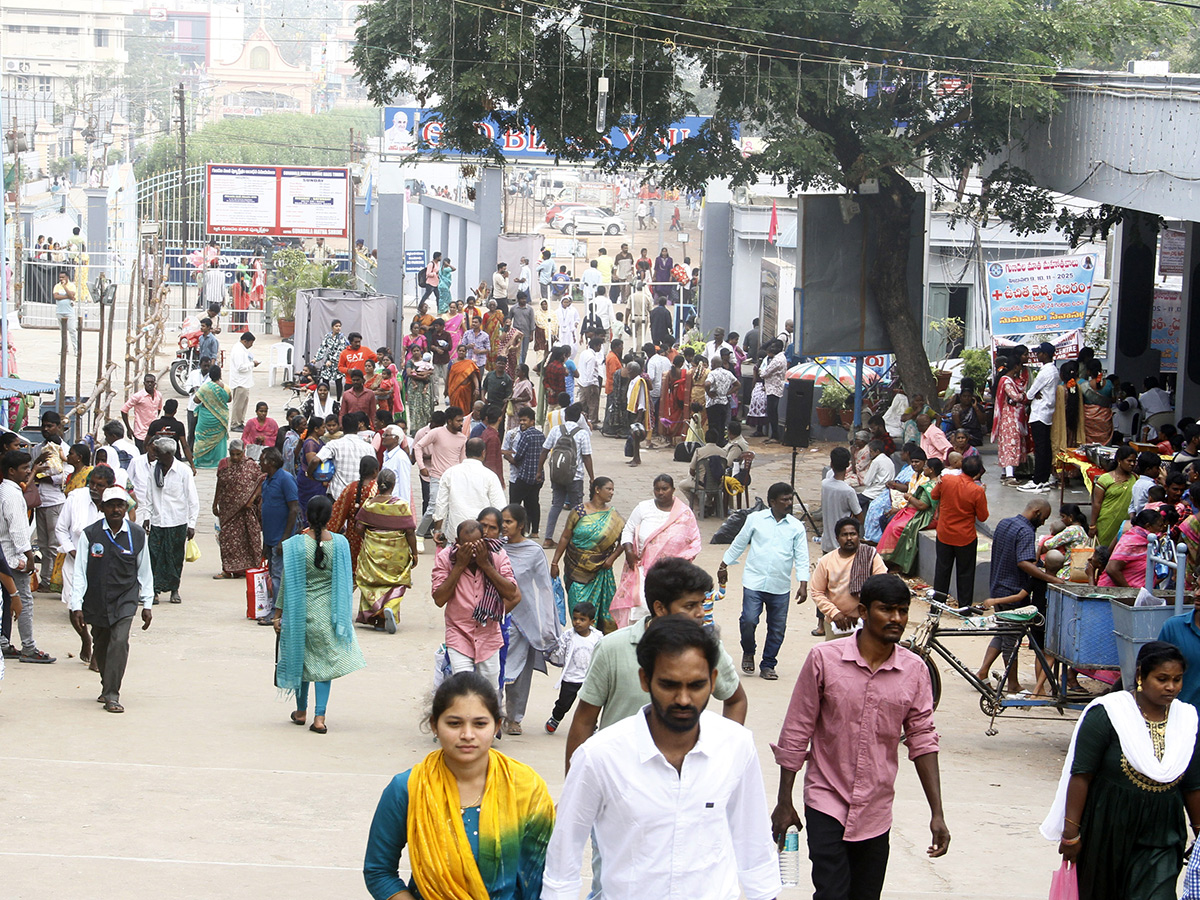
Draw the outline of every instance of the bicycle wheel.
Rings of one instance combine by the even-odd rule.
[[[931,682],[933,706],[934,710],[936,710],[940,701],[942,690],[942,682],[939,669],[930,655],[922,658],[929,673]]]

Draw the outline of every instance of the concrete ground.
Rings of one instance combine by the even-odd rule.
[[[411,766],[434,747],[421,722],[431,686],[434,653],[443,638],[442,619],[430,600],[428,556],[422,559],[396,635],[357,630],[368,667],[333,685],[325,737],[288,723],[289,706],[273,688],[273,632],[245,619],[245,584],[211,579],[220,566],[210,512],[213,474],[200,474],[201,513],[197,534],[203,558],[185,566],[181,606],[160,605],[149,632],[135,631],[123,691],[124,715],[106,715],[95,701],[98,679],[74,655],[79,647],[57,596],[37,594],[35,628],[38,644],[59,658],[53,666],[10,665],[0,688],[0,877],[0,896],[20,900],[45,897],[318,898],[367,896],[360,871],[367,830],[380,792],[393,775]],[[1044,897],[1059,857],[1035,831],[1051,801],[1074,716],[1007,712],[990,738],[975,692],[944,670],[945,690],[937,716],[945,813],[953,838],[947,857],[928,861],[928,811],[912,765],[900,762],[886,898],[964,897],[1020,900]],[[814,644],[812,602],[793,610],[776,683],[745,677],[750,716],[772,804],[779,777],[770,752],[806,651]],[[547,736],[541,728],[556,695],[555,678],[535,679],[523,737],[505,737],[498,748],[538,768],[556,796],[561,789],[566,728]],[[595,472],[617,478],[616,506],[624,513],[650,494],[651,477],[659,471],[683,474],[665,451],[645,452],[640,470],[625,467],[621,441],[596,438]],[[53,378],[49,332],[15,331],[22,377]],[[739,569],[733,570],[729,598],[716,610],[727,650],[738,659]],[[754,494],[789,476],[790,452],[778,449],[760,454],[754,469]],[[807,501],[819,499],[819,470],[828,448],[800,451],[796,486]],[[1020,509],[1025,497],[992,484],[994,520]],[[718,522],[702,521],[706,544],[697,562],[714,572],[724,548],[706,543]],[[281,412],[286,391],[267,389],[264,374],[254,395]],[[983,652],[982,640],[968,640],[959,651],[972,666]],[[781,895],[794,899],[811,894],[805,863],[800,886]],[[924,614],[923,604],[913,603],[913,622]]]

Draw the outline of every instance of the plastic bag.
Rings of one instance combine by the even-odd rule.
[[[566,591],[561,578],[553,578],[552,583],[555,605],[557,612],[560,625],[565,625],[567,622]]]
[[[1052,877],[1049,895],[1049,900],[1079,900],[1079,894],[1076,867],[1064,860],[1059,868]]]
[[[747,509],[741,509],[733,511],[722,524],[710,540],[711,544],[730,544],[742,528],[746,518],[751,513],[767,508],[760,496],[754,507]]]
[[[194,562],[200,559],[201,555],[200,549],[193,537],[186,540],[185,549],[185,554],[184,556],[185,562]]]

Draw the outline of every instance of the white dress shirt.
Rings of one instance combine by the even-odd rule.
[[[240,340],[231,350],[231,372],[229,383],[231,390],[239,387],[248,388],[253,387],[254,379],[253,373],[254,367],[254,355]]]
[[[158,462],[151,466],[144,503],[146,510],[146,521],[153,527],[175,527],[183,525],[195,529],[199,511],[198,495],[193,474],[184,463],[176,462],[164,473],[162,486],[158,484]]]
[[[750,730],[707,710],[701,714],[698,740],[677,772],[654,743],[646,718],[644,711],[609,726],[587,740],[575,751],[558,806],[556,822],[547,850],[541,900],[576,900],[581,890],[581,855],[591,835],[603,862],[599,885],[605,900],[737,900],[743,893],[748,900],[773,900],[782,889],[762,775]]]
[[[69,610],[73,611],[82,609],[88,585],[87,574],[87,563],[90,551],[86,537],[81,534],[75,545],[76,556],[71,564],[73,571],[72,584],[68,602]],[[138,557],[138,570],[139,598],[143,609],[151,609],[154,601],[153,579],[148,539],[143,545]],[[132,540],[131,530],[127,519],[122,519],[122,527],[119,533],[124,533],[126,542]],[[105,530],[111,537],[112,533],[105,524]]]
[[[577,384],[582,387],[603,385],[604,381],[601,355],[589,347],[580,352],[576,362],[578,373]]]
[[[85,487],[74,490],[65,500],[55,527],[55,536],[58,545],[65,554],[74,551],[84,528],[103,518],[103,514],[92,498],[89,490]],[[68,559],[62,568],[63,583],[61,596],[64,601],[69,603],[72,595],[73,578],[75,566],[72,560]]]
[[[605,295],[601,295],[597,294],[592,302],[594,311],[596,315],[599,319],[606,332],[611,331],[613,320],[613,308],[611,300]]]
[[[1048,362],[1041,367],[1026,393],[1027,398],[1031,400],[1030,413],[1030,421],[1035,421],[1048,425],[1052,423],[1053,415],[1056,402],[1056,389],[1060,379],[1058,371],[1053,362]]]
[[[664,375],[672,369],[672,361],[666,356],[662,354],[655,354],[646,362],[646,373],[650,381],[651,395],[657,397],[661,395],[662,381]]]
[[[401,498],[412,507],[412,483],[411,479],[412,465],[408,440],[405,436],[398,445],[390,450],[384,450],[382,467],[396,473],[396,484],[394,495]]]
[[[185,389],[189,396],[187,408],[188,412],[196,413],[200,402],[195,398],[195,393],[203,384],[207,380],[207,376],[197,367],[189,372],[185,385]]]
[[[5,478],[0,484],[0,547],[10,568],[16,571],[18,564],[25,566],[25,553],[32,549],[28,516],[28,510],[20,484]]]
[[[708,341],[705,345],[705,359],[710,362],[715,357],[720,357],[722,348],[730,351],[732,362],[735,355],[732,346],[723,340],[719,345],[713,341]]]
[[[579,277],[585,303],[590,301],[594,298],[597,288],[604,282],[601,274],[597,268],[590,267]]]
[[[896,472],[894,464],[890,457],[881,452],[871,463],[864,477],[861,492],[865,497],[873,500],[880,496],[887,488],[887,484],[895,479]]]
[[[133,489],[138,505],[135,511],[135,522],[145,527],[149,514],[146,500],[149,490],[149,484],[151,473],[151,463],[146,455],[139,453],[134,456],[130,463],[128,473],[128,479]],[[116,483],[120,485],[119,475]],[[115,468],[114,472],[120,470]]]
[[[475,519],[484,508],[491,507],[501,509],[508,503],[500,479],[478,459],[468,458],[462,462],[445,470],[440,477],[434,512],[434,520],[443,522],[442,528],[451,544],[456,540],[457,528],[461,522]]]

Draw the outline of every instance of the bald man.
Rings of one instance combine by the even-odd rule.
[[[1045,499],[1039,498],[1029,502],[1021,513],[1001,520],[995,529],[991,558],[989,593],[985,606],[995,610],[1018,607],[1032,602],[1044,615],[1046,611],[1045,584],[1063,584],[1065,580],[1038,565],[1035,531],[1051,517],[1051,506]],[[977,675],[986,682],[991,665],[1002,653],[1008,672],[1008,691],[1013,694],[1022,691],[1015,664],[1010,665],[1019,643],[1020,632],[1014,631],[1011,635],[995,636],[989,645]],[[1044,624],[1032,630],[1032,638],[1044,647]],[[1046,676],[1039,666],[1037,691],[1041,689]]]

